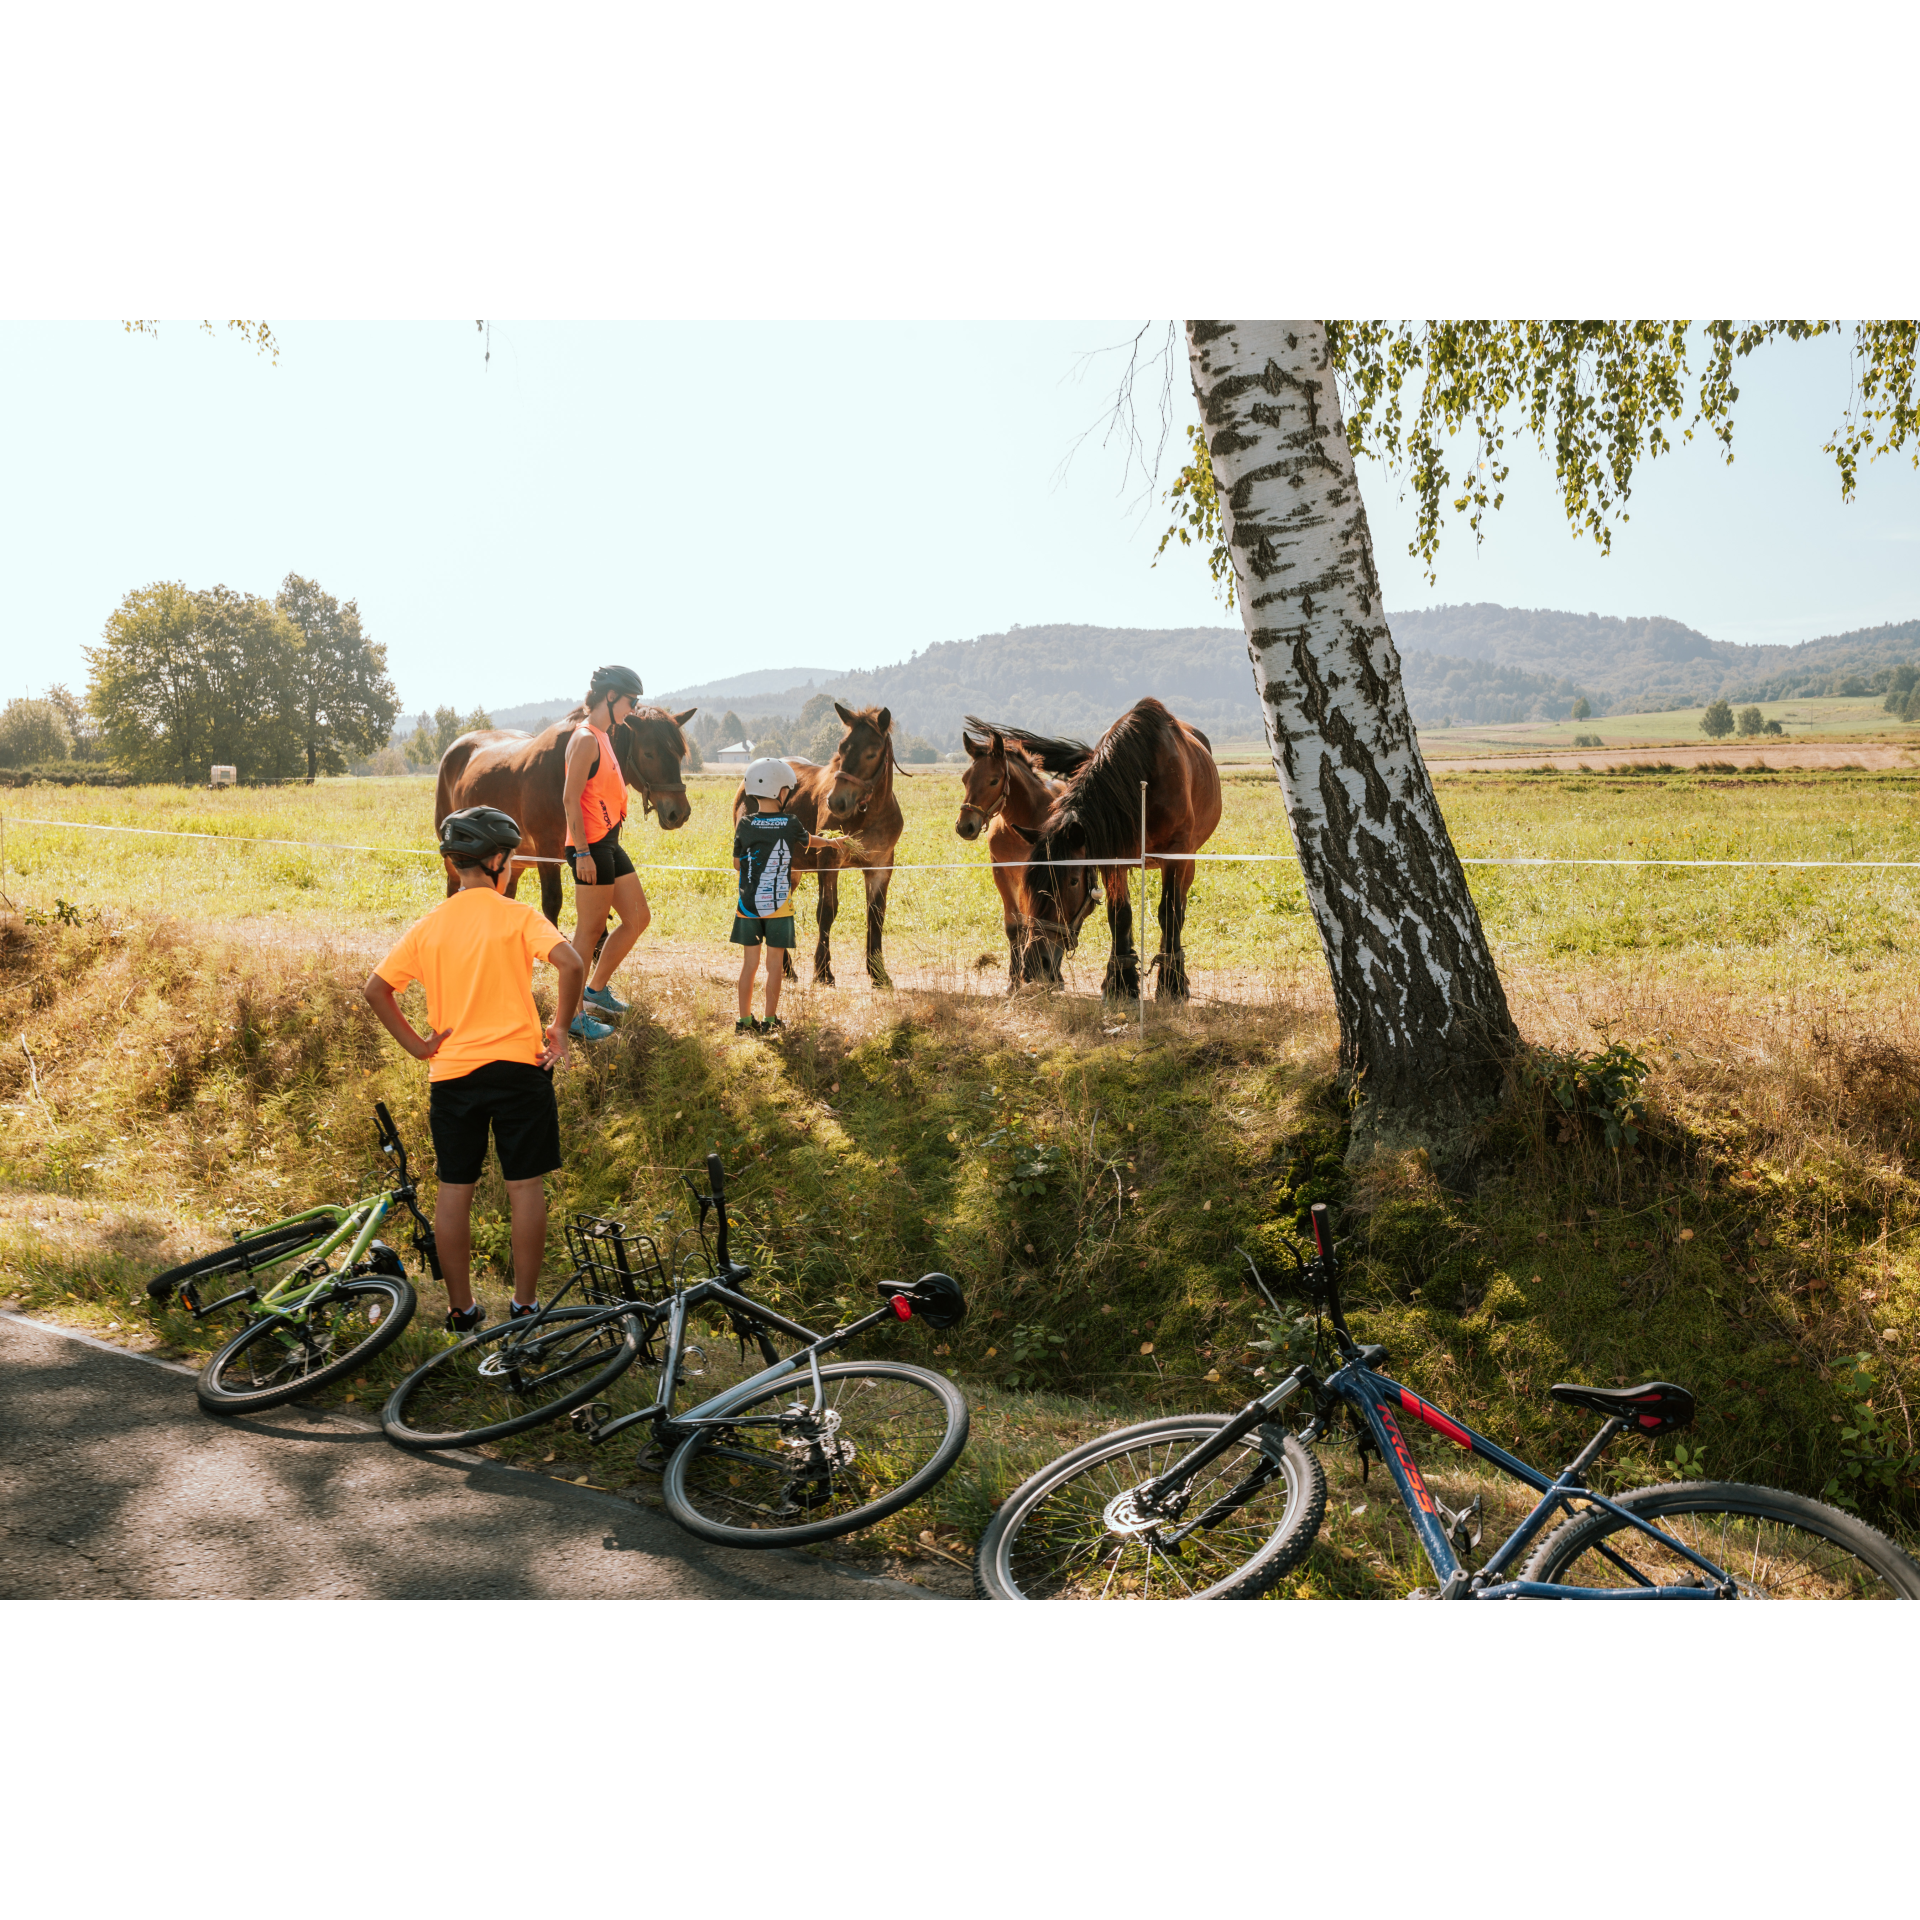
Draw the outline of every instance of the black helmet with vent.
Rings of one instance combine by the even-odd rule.
[[[502,810],[485,805],[455,810],[441,822],[439,851],[461,865],[483,864],[496,854],[511,854],[521,843],[523,837],[517,822]]]
[[[640,677],[629,668],[619,665],[607,665],[595,670],[588,693],[588,705],[608,695],[638,699],[644,691]]]

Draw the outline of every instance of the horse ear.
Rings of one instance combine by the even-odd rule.
[[[857,715],[837,700],[833,703],[835,712],[847,728],[851,728],[856,724]]]
[[[993,749],[988,746],[979,744],[969,735],[963,733],[963,745],[969,757],[978,760],[989,756]]]
[[[996,731],[991,737],[991,753],[994,757],[1004,759],[1005,755],[1005,742],[1003,736]]]
[[[890,708],[883,707],[879,710],[875,723],[877,729],[883,737],[891,732],[892,725]]]
[[[1014,832],[1030,846],[1036,845],[1041,837],[1040,831],[1036,829],[1030,829],[1016,822],[1008,821]]]
[[[699,710],[696,706],[673,716],[677,726],[684,727],[690,721]]]

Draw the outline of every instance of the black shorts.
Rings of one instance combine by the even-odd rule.
[[[619,842],[618,827],[603,840],[593,843],[588,849],[595,862],[596,880],[592,883],[597,886],[610,886],[620,877],[636,873],[634,863]],[[571,870],[578,858],[578,850],[569,844],[565,853]],[[578,885],[577,869],[574,876]]]
[[[495,1060],[465,1075],[431,1082],[429,1120],[440,1182],[455,1185],[475,1185],[484,1171],[490,1122],[503,1176],[510,1181],[535,1178],[562,1166],[557,1108],[550,1070],[529,1064]]]
[[[790,949],[796,945],[794,918],[790,913],[763,917],[746,915],[737,909],[729,942],[747,947],[757,947],[763,943],[771,948]]]

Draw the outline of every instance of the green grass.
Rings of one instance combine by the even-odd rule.
[[[1188,940],[1207,997],[1188,1008],[1149,1007],[1146,1038],[1086,990],[1102,955],[1082,959],[1079,993],[1002,996],[998,904],[983,874],[901,875],[889,937],[899,991],[871,992],[849,947],[841,990],[796,989],[780,1044],[734,1039],[723,877],[648,874],[658,920],[623,977],[637,1012],[561,1080],[568,1158],[554,1209],[583,1209],[669,1230],[690,1219],[677,1176],[716,1145],[727,1158],[768,1297],[823,1324],[865,1305],[877,1284],[938,1267],[961,1277],[973,1311],[952,1336],[902,1327],[886,1348],[957,1374],[976,1409],[974,1445],[934,1498],[881,1533],[902,1552],[925,1530],[963,1550],[1000,1496],[1061,1447],[1126,1418],[1245,1399],[1265,1333],[1237,1273],[1236,1244],[1269,1260],[1314,1197],[1346,1209],[1356,1330],[1386,1343],[1398,1376],[1544,1464],[1564,1458],[1590,1424],[1545,1397],[1553,1379],[1675,1378],[1699,1391],[1708,1472],[1819,1491],[1831,1482],[1890,1525],[1913,1518],[1915,1475],[1860,1464],[1857,1409],[1871,1401],[1881,1463],[1905,1459],[1920,1319],[1920,1030],[1907,991],[1916,895],[1906,875],[1472,869],[1474,887],[1524,1031],[1540,1044],[1587,1050],[1620,1037],[1651,1061],[1645,1137],[1616,1160],[1595,1127],[1518,1093],[1468,1193],[1443,1193],[1416,1161],[1349,1176],[1324,976],[1289,868],[1207,873]],[[8,827],[2,888],[35,917],[0,923],[0,990],[15,1013],[0,1058],[0,1288],[29,1306],[194,1358],[208,1333],[144,1303],[144,1277],[223,1232],[376,1183],[368,1103],[384,1097],[425,1162],[425,1081],[373,1025],[357,983],[397,926],[439,896],[428,864],[396,857],[421,839],[428,784],[396,780],[237,796],[27,791],[17,812],[305,833],[397,850],[280,868],[273,852]],[[1912,775],[1450,776],[1439,791],[1462,853],[1680,853],[1690,857],[1920,857]],[[1376,1481],[1341,1504],[1297,1591],[1392,1594],[1427,1577]],[[634,1459],[543,1428],[504,1457],[649,1496]],[[908,857],[977,859],[949,831],[957,783],[945,773],[910,783]],[[644,853],[699,864],[721,844],[729,786],[703,781],[687,831],[636,835]],[[1285,844],[1272,782],[1233,779],[1218,846]],[[493,1177],[480,1193],[481,1295],[504,1311],[505,1199]],[[442,1302],[430,1296],[405,1348],[348,1391],[369,1406],[435,1338]],[[1622,1448],[1621,1483],[1671,1470],[1669,1446]],[[80,903],[77,925],[45,917],[59,897]]]
[[[1759,739],[1734,735],[1715,742],[1702,732],[1699,724],[1704,708],[1698,705],[1656,712],[1612,714],[1580,720],[1479,725],[1468,723],[1445,728],[1430,724],[1420,730],[1420,748],[1430,761],[1462,755],[1547,748],[1572,751],[1578,735],[1598,734],[1608,750],[1668,745],[1717,746],[1730,752],[1782,744],[1777,735]],[[1788,740],[1810,740],[1821,744],[1860,741],[1906,744],[1920,740],[1910,727],[1885,711],[1881,697],[1800,697],[1758,704],[1763,720],[1779,720]]]

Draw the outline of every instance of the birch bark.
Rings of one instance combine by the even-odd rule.
[[[1209,444],[1255,679],[1296,851],[1337,999],[1343,1068],[1357,1079],[1353,1152],[1420,1144],[1443,1166],[1465,1159],[1472,1127],[1496,1101],[1516,1032],[1492,957],[1415,740],[1376,575],[1369,529],[1345,432],[1323,325],[1316,321],[1189,321],[1189,367]]]

